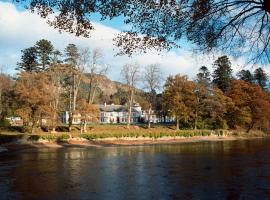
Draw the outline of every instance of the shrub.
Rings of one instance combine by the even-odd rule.
[[[50,141],[56,141],[57,140],[57,136],[53,134],[47,134],[45,135],[40,135],[40,139],[42,139]]]
[[[0,120],[0,126],[3,127],[9,127],[10,125],[10,124],[9,120],[5,119],[1,119],[3,120]]]
[[[57,137],[57,141],[59,141],[68,140],[70,137],[71,136],[67,134],[63,134]]]
[[[38,135],[29,135],[28,140],[33,141],[38,141],[40,138],[40,136]]]

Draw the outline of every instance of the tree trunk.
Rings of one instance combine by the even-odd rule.
[[[195,115],[194,128],[196,131],[197,129],[197,120],[198,116],[197,118],[198,115],[196,110]]]
[[[78,92],[80,84],[80,80],[81,81],[79,76],[78,75],[74,75],[73,86],[73,111],[77,110],[76,109],[76,104]]]
[[[81,121],[80,128],[80,132],[82,133],[86,133],[87,131],[87,123],[85,119]]]
[[[253,129],[255,123],[253,121],[248,128],[246,132],[249,133],[251,129]]]
[[[52,133],[55,133],[56,131],[55,132],[57,120],[56,113],[53,113],[53,117],[52,121],[53,119],[52,124]]]
[[[73,119],[73,114],[70,110],[69,115],[69,132],[71,132],[71,130]]]
[[[84,124],[83,131],[85,134],[87,131],[87,124],[86,120],[84,120]]]
[[[80,126],[80,132],[82,135],[83,131],[83,123],[81,121]]]
[[[35,132],[35,121],[33,121],[32,124],[31,130],[31,134],[34,134]]]
[[[131,90],[131,92],[129,104],[128,115],[128,119],[127,128],[129,129],[130,128],[131,118],[132,110],[133,96],[133,90]]]
[[[177,116],[176,118],[176,130],[179,130],[180,122]]]
[[[93,88],[93,92],[91,93],[93,93],[91,98],[90,103],[93,104],[96,92],[97,87],[96,86]]]
[[[57,128],[53,127],[51,133],[56,133],[56,129]]]
[[[150,130],[151,126],[151,105],[150,108],[148,110],[148,127]]]
[[[166,123],[166,116],[163,112],[162,116],[163,118],[163,123]]]
[[[89,84],[89,88],[88,99],[88,104],[91,104],[91,100],[92,88],[92,81],[93,83],[92,77]]]
[[[76,109],[76,103],[77,97],[77,93],[78,92],[74,91],[73,100],[73,111],[77,110]]]

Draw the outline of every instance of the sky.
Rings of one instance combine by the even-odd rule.
[[[84,48],[86,47],[92,50],[97,48],[103,53],[103,63],[110,67],[109,68],[108,77],[116,81],[121,81],[120,72],[123,65],[130,63],[136,63],[143,67],[152,64],[159,64],[164,78],[165,78],[169,75],[182,74],[188,75],[190,79],[194,78],[200,67],[204,65],[211,68],[213,61],[219,56],[223,53],[218,53],[214,55],[200,55],[193,53],[188,44],[182,45],[186,48],[176,49],[160,53],[154,51],[150,51],[144,54],[134,55],[132,57],[124,56],[115,56],[118,48],[113,45],[113,38],[122,30],[126,28],[124,24],[119,20],[111,21],[101,21],[100,23],[98,16],[93,16],[93,22],[95,29],[92,33],[90,38],[77,37],[68,33],[59,33],[59,31],[54,29],[47,24],[45,19],[40,18],[40,17],[9,2],[0,0],[0,65],[5,73],[16,74],[16,63],[20,61],[21,54],[21,50],[33,46],[39,39],[46,39],[51,41],[55,48],[61,51],[70,43],[76,44],[79,47]],[[243,59],[237,59],[231,58],[233,70],[236,71],[242,69],[245,63]]]

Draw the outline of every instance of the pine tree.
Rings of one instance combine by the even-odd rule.
[[[253,83],[254,78],[251,72],[249,71],[251,70],[242,70],[237,73],[237,77],[241,80],[251,83]]]
[[[37,51],[38,61],[39,66],[41,66],[41,70],[43,71],[47,70],[49,66],[52,62],[52,58],[54,50],[54,48],[50,41],[43,39],[38,41],[37,40],[35,47]]]
[[[211,81],[210,73],[207,67],[206,66],[202,66],[199,70],[199,72],[196,77],[197,77],[196,80],[197,83],[200,84],[207,86],[209,86]]]
[[[227,92],[230,86],[230,83],[232,79],[232,73],[231,62],[230,62],[228,57],[226,56],[221,56],[223,57],[219,57],[213,64],[215,69],[213,75],[213,83],[221,90],[225,93]]]
[[[259,68],[254,71],[254,75],[255,83],[261,87],[265,90],[267,86],[267,82],[268,80],[267,73],[261,68]]]
[[[74,69],[76,67],[78,58],[79,56],[79,52],[77,46],[74,44],[68,44],[68,45],[65,49],[65,54],[66,58],[65,61],[66,63],[71,65]]]
[[[37,59],[37,51],[35,47],[32,47],[25,49],[20,52],[22,52],[21,61],[22,62],[17,63],[18,67],[17,70],[19,70],[27,72],[37,72],[39,71]]]
[[[194,117],[194,128],[197,129],[198,120],[200,120],[200,119],[203,114],[203,110],[205,105],[204,100],[208,98],[210,92],[209,91],[211,83],[210,73],[207,67],[203,66],[199,69],[199,71],[196,77],[197,77],[195,81],[196,84],[194,93],[196,94],[196,104],[194,107],[195,116]]]

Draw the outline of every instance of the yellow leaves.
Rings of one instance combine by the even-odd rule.
[[[85,120],[88,121],[97,122],[99,119],[99,107],[97,105],[93,104],[88,104],[85,99],[82,99],[78,101],[78,108],[77,112],[80,113],[81,117]]]
[[[165,85],[165,89],[163,99],[163,104],[165,108],[165,109],[170,110],[171,115],[175,115],[176,116],[180,119],[184,119],[185,120],[191,116],[194,109],[193,108],[195,104],[196,98],[196,96],[194,92],[195,86],[193,82],[188,80],[187,76],[182,76],[178,74],[177,75],[169,77]]]
[[[46,73],[32,73],[22,72],[19,78],[16,83],[15,88],[15,92],[17,96],[20,107],[17,111],[18,115],[19,115],[26,121],[30,121],[34,122],[38,119],[41,114],[52,115],[56,111],[50,106],[56,91],[52,83]]]

